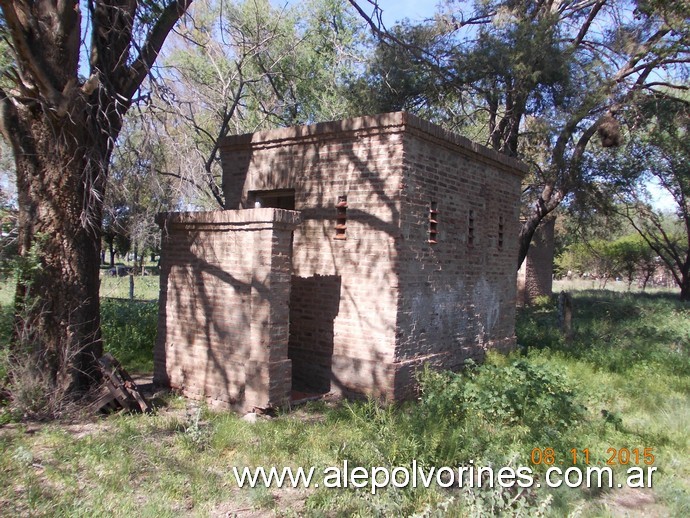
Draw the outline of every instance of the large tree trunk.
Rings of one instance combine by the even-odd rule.
[[[19,210],[20,253],[23,265],[17,288],[17,346],[29,346],[36,353],[43,371],[52,379],[55,389],[71,393],[88,386],[95,372],[95,360],[102,351],[99,316],[99,257],[104,190],[112,148],[121,128],[122,120],[134,96],[151,69],[169,32],[191,4],[191,0],[169,0],[153,3],[124,0],[60,1],[0,0],[0,14],[9,65],[3,68],[4,81],[0,88],[0,132],[11,143],[16,163]],[[89,79],[81,77],[88,60]]]
[[[102,353],[100,325],[99,282],[101,215],[109,148],[103,131],[98,131],[94,109],[85,102],[78,102],[68,117],[56,117],[36,106],[22,107],[14,113],[11,122],[15,149],[20,149],[23,153],[16,153],[19,212],[19,251],[23,264],[17,288],[17,347],[30,347],[37,357],[44,372],[49,373],[56,389],[68,393],[78,393],[90,385],[95,375],[95,361]]]
[[[553,189],[548,185],[542,192],[541,197],[533,205],[522,223],[519,234],[518,239],[519,244],[517,269],[519,270],[526,257],[536,230],[543,219],[550,213],[557,208],[562,198],[562,193]]]

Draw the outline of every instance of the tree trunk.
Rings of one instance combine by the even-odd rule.
[[[19,246],[21,270],[17,287],[16,308],[17,332],[14,347],[33,352],[43,372],[53,381],[53,389],[68,394],[88,387],[96,372],[96,359],[102,352],[99,310],[99,257],[104,193],[110,155],[122,125],[122,119],[156,59],[170,31],[190,5],[191,0],[168,0],[163,2],[109,1],[54,1],[0,0],[3,35],[8,61],[0,89],[0,132],[10,143],[15,155],[19,212]],[[88,65],[90,77],[84,81],[82,65]]]
[[[517,270],[519,270],[527,255],[531,242],[538,227],[542,220],[550,213],[557,208],[563,198],[563,191],[554,188],[548,184],[543,190],[540,196],[535,203],[531,206],[528,214],[521,226],[518,239],[519,243]]]
[[[109,151],[107,138],[103,138],[104,132],[90,128],[89,105],[79,103],[67,117],[58,118],[34,106],[20,108],[14,114],[12,127],[16,161],[19,213],[19,251],[23,264],[17,287],[17,334],[14,347],[31,347],[45,372],[50,373],[55,388],[66,393],[77,393],[89,386],[96,375],[96,360],[102,353],[99,294],[101,215]]]
[[[526,257],[530,247],[531,241],[542,218],[540,218],[538,214],[530,214],[526,220],[523,223],[520,229],[519,238],[519,245],[517,270],[519,270]]]

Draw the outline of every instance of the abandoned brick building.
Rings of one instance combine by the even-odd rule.
[[[515,345],[516,268],[520,186],[524,165],[406,113],[395,113],[229,137],[222,141],[223,184],[227,210],[197,213],[168,213],[157,218],[163,232],[159,333],[155,353],[155,382],[224,406],[246,408],[285,404],[294,393],[336,393],[401,399],[414,393],[414,373],[421,365],[455,369],[470,357],[480,359],[488,348],[509,349]]]
[[[518,306],[530,304],[538,297],[551,295],[553,291],[553,272],[555,243],[554,238],[555,218],[551,217],[542,221],[538,227],[532,239],[527,255],[520,268],[517,275],[517,300]]]

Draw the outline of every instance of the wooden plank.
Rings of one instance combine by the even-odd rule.
[[[106,353],[98,360],[100,365],[103,376],[103,391],[107,391],[109,397],[104,393],[93,406],[96,407],[96,403],[101,402],[102,404],[94,411],[99,411],[107,405],[117,401],[122,408],[132,411],[139,411],[148,413],[152,411],[151,407],[131,377],[116,359],[111,354]]]

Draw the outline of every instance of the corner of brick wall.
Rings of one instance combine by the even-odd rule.
[[[262,408],[284,404],[289,397],[291,386],[291,363],[287,356],[291,267],[291,234],[300,221],[300,213],[278,209],[251,209],[253,210],[162,214],[156,219],[162,230],[161,281],[158,338],[154,352],[154,383],[178,390],[188,397],[205,400],[217,406],[242,409]]]

